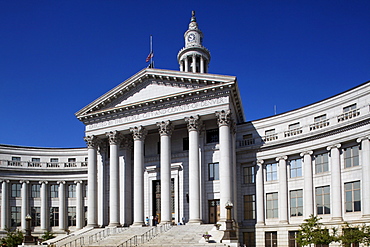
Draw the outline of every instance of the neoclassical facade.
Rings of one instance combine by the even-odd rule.
[[[156,215],[161,223],[183,223],[190,224],[221,223],[223,228],[226,217],[225,203],[231,202],[234,206],[232,212],[240,243],[252,246],[295,246],[294,237],[301,223],[312,214],[322,217],[322,222],[329,226],[337,226],[347,222],[357,224],[370,223],[370,81],[335,96],[289,112],[246,123],[236,77],[207,73],[210,60],[210,52],[202,45],[203,37],[193,13],[188,30],[184,33],[185,47],[178,53],[179,71],[145,68],[76,113],[77,118],[86,125],[85,138],[87,148],[70,149],[38,148],[0,145],[0,174],[1,190],[0,227],[3,232],[8,226],[25,229],[27,213],[31,215],[34,231],[41,233],[49,229],[60,234],[68,229],[72,231],[86,227],[144,226],[146,217],[152,220]]]

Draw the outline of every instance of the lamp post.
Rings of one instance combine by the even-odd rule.
[[[233,228],[233,223],[231,215],[231,210],[233,207],[233,206],[232,202],[228,201],[227,202],[225,205],[226,211],[227,209],[226,220],[226,230],[224,231],[224,235],[222,239],[222,241],[223,243],[228,242],[235,242],[231,240],[237,240],[236,233],[236,232]]]
[[[23,240],[23,244],[26,245],[34,245],[35,243],[34,238],[31,234],[31,222],[32,218],[29,214],[25,217],[26,221],[26,233]]]

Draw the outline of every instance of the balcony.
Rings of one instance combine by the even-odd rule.
[[[239,147],[243,147],[253,145],[255,144],[255,139],[253,138],[249,138],[251,139],[244,139],[240,141],[239,142]]]
[[[320,129],[324,127],[330,126],[329,125],[329,120],[324,120],[316,122],[313,124],[309,125],[310,131]]]
[[[264,142],[273,141],[278,139],[278,137],[276,133],[272,134],[266,135],[263,137],[262,138]]]
[[[42,162],[22,161],[21,161],[0,160],[0,167],[10,167],[19,168],[38,169],[42,168],[46,169],[75,168],[83,168],[87,167],[87,162],[83,161],[84,162]]]
[[[284,137],[289,137],[297,135],[302,133],[302,127],[297,128],[291,129],[287,131],[284,131]]]
[[[337,117],[338,122],[340,122],[348,120],[358,116],[359,115],[360,115],[359,109],[355,109],[350,111],[349,111],[339,115]]]

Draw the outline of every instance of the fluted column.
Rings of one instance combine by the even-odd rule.
[[[109,225],[111,227],[120,225],[119,220],[120,222],[119,201],[119,164],[118,149],[119,145],[122,140],[122,137],[120,133],[116,131],[112,131],[105,134],[109,137],[110,151],[110,185],[109,198],[110,210]]]
[[[88,193],[87,198],[88,206],[87,213],[88,211],[87,227],[98,227],[97,220],[97,153],[98,141],[97,137],[93,135],[94,136],[88,136],[83,139],[87,142],[88,152]]]
[[[84,224],[84,214],[83,195],[83,181],[79,180],[80,181],[74,181],[76,185],[76,229],[80,229],[83,228]]]
[[[9,222],[9,206],[9,190],[8,188],[9,180],[2,180],[2,190],[1,213],[1,223],[0,230],[6,230],[7,227],[10,227]]]
[[[312,158],[313,151],[305,151],[300,154],[301,157],[303,157],[303,164],[304,184],[303,194],[304,196],[304,211],[303,209],[304,214],[304,218],[309,218],[310,214],[314,214],[314,198],[313,179]]]
[[[263,170],[263,166],[264,160],[257,160],[256,165],[256,219],[256,223],[260,225],[264,225],[265,223],[264,210],[265,212],[264,203],[264,189]]]
[[[336,220],[340,221],[343,220],[342,215],[342,195],[341,176],[340,155],[340,150],[341,144],[336,144],[331,146],[327,147],[327,150],[330,151],[331,171],[331,186],[330,191],[332,194],[332,211],[332,220]]]
[[[29,208],[28,187],[29,181],[24,181],[24,180],[19,182],[22,184],[21,191],[21,196],[22,200],[21,207],[21,226],[22,230],[25,230],[26,228],[26,217],[29,212]]]
[[[357,139],[357,142],[361,143],[361,154],[360,152],[362,171],[362,182],[361,180],[362,186],[362,199],[361,203],[362,213],[362,217],[366,218],[370,218],[370,142],[369,140],[370,136],[368,136]]]
[[[65,185],[65,181],[59,181],[57,182],[59,185],[59,192],[58,190],[59,198],[59,229],[64,231],[65,230],[67,229],[66,218],[66,197],[65,193],[66,193]]]
[[[287,156],[282,156],[275,159],[279,162],[279,195],[278,193],[279,199],[278,201],[279,205],[279,222],[282,223],[288,223],[288,197],[287,168],[286,159],[287,161]]]
[[[144,226],[144,140],[147,132],[143,126],[136,127],[130,128],[131,133],[132,131],[134,142],[134,168],[133,177],[134,183],[133,181],[134,193],[134,219],[133,226]]]
[[[219,138],[220,160],[219,166],[220,184],[220,221],[226,221],[226,211],[225,206],[227,202],[232,200],[232,183],[231,176],[232,172],[231,167],[230,135],[230,114],[231,116],[230,110],[225,111],[224,110],[216,112],[217,120],[219,128]]]
[[[171,198],[171,137],[173,126],[170,121],[164,121],[156,123],[159,128],[160,140],[161,151],[160,149],[160,167],[161,189],[161,224],[169,223],[172,221]]]
[[[40,192],[41,206],[40,210],[41,230],[44,232],[48,230],[49,228],[49,213],[48,208],[49,210],[48,203],[48,196],[47,191],[48,181],[39,181],[39,182],[41,185]]]
[[[189,223],[198,224],[202,222],[200,214],[200,204],[201,206],[200,197],[200,183],[199,150],[199,140],[200,120],[198,115],[194,116],[184,118],[187,123],[187,126],[189,134]]]

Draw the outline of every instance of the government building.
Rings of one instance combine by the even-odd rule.
[[[3,234],[8,227],[26,229],[26,215],[32,216],[32,230],[34,234],[50,231],[60,234],[90,227],[95,228],[146,225],[148,216],[150,226],[157,223],[178,225],[221,224],[221,230],[225,230],[227,212],[225,205],[233,205],[231,212],[239,243],[248,246],[297,246],[294,239],[301,223],[312,214],[322,218],[321,222],[328,227],[340,226],[345,222],[352,224],[370,223],[370,81],[342,93],[298,109],[254,121],[246,121],[238,87],[237,78],[233,76],[209,74],[208,69],[211,58],[210,52],[202,45],[203,34],[199,28],[194,14],[184,35],[185,45],[178,53],[179,71],[145,68],[86,106],[76,113],[76,117],[85,124],[85,139],[87,146],[82,148],[40,148],[20,146],[0,145],[0,230]]]

